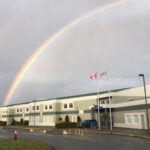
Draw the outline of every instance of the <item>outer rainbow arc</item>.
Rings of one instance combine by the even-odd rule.
[[[65,31],[70,29],[72,27],[84,20],[97,13],[97,12],[101,12],[108,9],[114,7],[112,6],[117,6],[121,4],[126,3],[132,0],[117,0],[117,1],[110,3],[107,4],[97,8],[82,16],[74,20],[62,28],[60,29],[54,34],[45,42],[36,50],[23,66],[13,81],[9,89],[3,102],[3,106],[8,104],[14,92],[18,86],[20,82],[23,78],[25,74],[29,69],[33,63],[38,57],[46,48],[47,47],[55,40],[62,35]]]

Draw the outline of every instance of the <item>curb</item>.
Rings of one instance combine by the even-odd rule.
[[[127,133],[117,132],[94,132],[97,134],[107,134],[114,135],[125,136],[134,137],[146,139],[150,140],[150,136],[139,135]]]
[[[88,132],[85,134],[105,134],[109,135],[107,134],[112,135],[124,136],[133,137],[140,138],[150,140],[150,136],[142,135],[135,134],[129,133],[117,132],[103,131],[98,131],[100,132],[94,131],[96,132]],[[70,133],[65,130],[64,129],[65,133],[66,134],[62,133],[62,135],[75,135],[77,134]],[[79,136],[84,136],[80,134],[79,134]]]

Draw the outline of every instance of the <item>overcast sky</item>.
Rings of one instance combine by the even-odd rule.
[[[10,101],[10,104],[15,103],[28,102],[41,99],[65,96],[96,92],[97,86],[101,92],[102,91],[112,89],[131,87],[142,85],[142,79],[137,75],[140,73],[144,73],[146,78],[146,82],[150,83],[150,0],[132,0],[131,2],[120,5],[96,14],[81,22],[68,30],[56,40],[46,48],[37,60],[33,64],[24,77],[15,91]],[[32,0],[0,0],[0,104],[2,104],[5,97],[13,80],[23,65],[28,59],[42,43],[64,26],[75,19],[85,14],[98,7],[116,0]],[[90,73],[103,72],[109,67],[108,75],[97,82],[89,79]]]

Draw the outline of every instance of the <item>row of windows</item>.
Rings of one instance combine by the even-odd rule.
[[[22,112],[22,108],[17,108],[17,112]]]
[[[127,123],[130,124],[131,124],[133,120],[133,123],[138,124],[139,123],[139,119],[138,115],[132,115],[134,116],[128,115],[127,114],[126,119]]]
[[[3,115],[4,114],[6,113],[7,115],[8,111],[3,111]]]
[[[51,109],[49,110],[53,109],[52,105],[51,104],[49,105],[45,105],[45,110]]]
[[[32,110],[35,111],[35,110],[39,110],[39,106],[32,106]]]
[[[45,110],[49,110],[47,109],[52,110],[53,108],[53,107],[50,103],[50,105],[45,105],[44,108]],[[38,110],[37,111],[41,108],[38,106],[32,106],[32,111]],[[20,113],[18,112],[22,112],[22,108],[17,108],[17,112]],[[26,112],[29,112],[29,108],[27,106],[26,108]]]
[[[73,103],[68,103],[70,104],[65,103],[63,106],[64,109],[68,109],[69,107],[69,109],[73,108]],[[44,110],[52,110],[53,109],[53,105],[51,104],[47,105],[44,105]],[[32,111],[38,110],[37,111],[41,108],[38,106],[38,105],[36,106],[32,106]],[[17,112],[20,113],[18,112],[22,112],[22,108],[17,108]],[[26,108],[26,112],[29,112],[29,108],[27,106]]]
[[[109,100],[100,100],[100,103],[103,104],[109,104]]]
[[[63,106],[64,109],[71,108],[69,109],[73,108],[73,103],[68,103],[70,104],[65,103]],[[53,109],[53,105],[51,104],[47,105],[45,105],[44,108],[46,110],[52,110]],[[39,106],[32,106],[32,111],[38,110],[37,111],[40,109]],[[20,113],[18,112],[22,112],[22,108],[17,108],[17,112]],[[29,112],[29,108],[27,106],[26,108],[26,112]]]
[[[71,103],[67,104],[66,102],[64,105],[64,109],[71,108],[73,108],[73,104]]]

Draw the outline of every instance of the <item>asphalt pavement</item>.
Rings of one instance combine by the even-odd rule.
[[[82,136],[76,135],[60,135],[44,134],[40,132],[36,132],[32,133],[28,132],[21,131],[23,132],[18,132],[18,136],[19,138],[23,138],[34,139],[46,142],[47,143],[52,146],[54,150],[149,150],[150,148],[150,140],[143,139],[139,138],[124,136],[113,135],[95,134],[86,134]],[[4,130],[0,130],[0,138],[13,138],[13,130],[6,130],[2,129]]]

